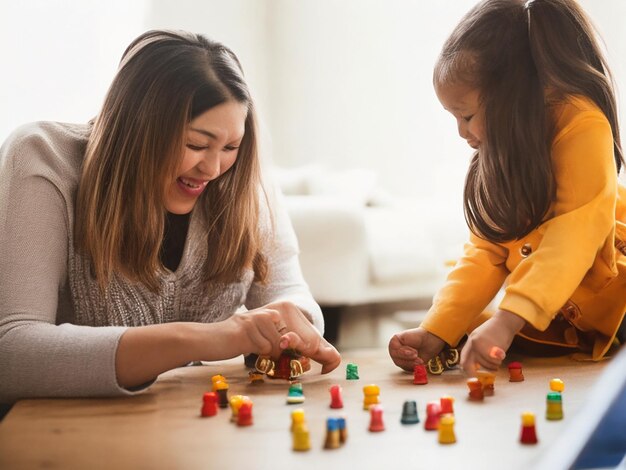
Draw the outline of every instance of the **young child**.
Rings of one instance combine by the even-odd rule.
[[[626,189],[618,184],[618,174],[624,162],[620,141],[615,99],[607,66],[586,15],[574,0],[484,0],[467,13],[445,43],[434,70],[434,86],[441,104],[456,119],[459,133],[475,151],[470,163],[464,190],[464,211],[471,233],[463,255],[449,275],[421,326],[395,335],[389,342],[389,353],[397,366],[411,371],[414,364],[428,361],[446,345],[455,346],[469,332],[461,357],[461,366],[472,376],[478,368],[496,370],[516,335],[532,342],[564,348],[560,351],[584,351],[597,361],[605,355],[617,335],[622,343],[626,337],[623,324],[626,304]],[[493,317],[483,312],[504,284],[504,296]]]
[[[99,115],[89,125],[42,122],[27,125],[13,132],[0,151],[0,404],[27,397],[126,395],[146,387],[162,372],[197,360],[212,361],[250,353],[279,356],[282,349],[293,348],[323,365],[322,373],[334,369],[341,362],[338,352],[322,338],[323,318],[300,274],[295,237],[283,208],[271,205],[261,183],[254,107],[237,58],[227,47],[198,35],[182,32],[150,31],[137,38],[126,50]],[[248,312],[235,313],[242,304]]]

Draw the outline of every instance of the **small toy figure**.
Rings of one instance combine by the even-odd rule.
[[[299,408],[294,410],[291,412],[291,421],[292,419],[290,431],[293,433],[297,425],[302,424],[306,424],[305,415],[303,408]]]
[[[357,380],[359,379],[358,370],[358,365],[353,363],[348,363],[346,367],[346,379],[349,380]]]
[[[529,412],[525,412],[521,414],[522,418],[522,425],[520,437],[520,442],[523,444],[536,444],[538,441],[536,433],[535,422],[535,417],[533,413]]]
[[[371,384],[363,387],[364,396],[363,407],[364,410],[368,410],[371,405],[379,404],[380,403],[379,399],[380,389],[377,385]]]
[[[454,369],[459,363],[460,357],[459,350],[456,348],[445,347],[439,354],[428,361],[427,366],[428,370],[431,374],[438,375],[442,374],[446,370]]]
[[[227,381],[224,376],[220,375],[215,375],[211,377],[212,385],[212,391],[215,392],[217,391],[216,384],[218,382],[222,382],[227,383]]]
[[[326,449],[332,449],[339,448],[341,444],[340,439],[339,423],[338,419],[333,417],[327,418],[326,437],[324,447]]]
[[[426,412],[427,416],[424,427],[425,430],[437,430],[439,426],[441,409],[439,403],[434,401],[428,403],[426,408]]]
[[[418,364],[414,366],[414,375],[413,384],[420,385],[427,384],[428,382],[426,367],[426,366],[422,364]]]
[[[203,405],[201,411],[201,417],[207,417],[216,416],[218,409],[217,404],[218,398],[216,392],[206,392],[203,396]]]
[[[509,382],[519,382],[524,381],[524,377],[522,371],[522,364],[519,362],[512,362],[508,365],[509,375]]]
[[[368,428],[370,432],[380,432],[385,430],[383,419],[383,410],[380,405],[376,404],[369,407],[370,413],[370,424]]]
[[[248,402],[250,401],[249,397],[242,395],[234,395],[229,399],[229,403],[231,410],[231,422],[238,422],[238,414],[241,407],[244,402]]]
[[[419,418],[417,410],[417,406],[416,401],[410,400],[412,401],[404,401],[403,408],[401,418],[401,424],[415,424],[419,423]]]
[[[547,398],[546,419],[551,420],[559,420],[563,419],[562,400],[561,393],[557,392],[551,392],[547,394]]]
[[[475,401],[482,401],[484,398],[483,386],[479,379],[475,377],[467,379],[467,385],[469,389],[469,399]]]
[[[331,399],[330,408],[335,409],[339,409],[343,408],[342,391],[341,387],[338,385],[331,385],[330,390]]]
[[[305,398],[303,394],[303,388],[301,383],[294,383],[289,386],[287,400],[287,404],[300,404],[304,402]]]
[[[292,449],[295,451],[307,451],[311,449],[309,432],[308,428],[304,422],[299,422],[293,429],[292,436],[292,440],[293,444]]]
[[[440,398],[440,414],[454,414],[453,406],[454,400],[454,398],[450,396],[444,396]]]
[[[228,389],[229,387],[227,382],[221,381],[215,381],[214,385],[218,398],[218,404],[220,408],[227,408],[229,404],[228,395]]]
[[[310,359],[302,356],[292,349],[285,349],[275,363],[269,356],[259,356],[256,361],[255,366],[257,371],[265,374],[271,378],[277,379],[292,380],[300,376],[310,369]]]
[[[253,404],[251,400],[244,400],[241,405],[238,412],[237,423],[238,426],[248,426],[253,424],[252,410]]]
[[[559,392],[560,393],[564,391],[564,382],[560,379],[556,378],[552,378],[550,382],[550,389],[555,392]]]
[[[454,432],[454,428],[455,420],[454,416],[450,414],[443,414],[440,419],[439,426],[439,436],[438,440],[440,444],[450,444],[456,442],[456,437]]]
[[[475,372],[477,377],[480,382],[481,382],[483,389],[484,396],[493,396],[495,392],[495,377],[496,379],[495,373],[479,370]]]

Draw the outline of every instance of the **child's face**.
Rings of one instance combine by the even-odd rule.
[[[478,150],[484,138],[484,116],[479,93],[477,90],[466,85],[458,85],[444,85],[436,86],[435,90],[439,100],[445,109],[453,115],[457,122],[458,134],[473,148]]]
[[[238,155],[238,149],[244,136],[247,111],[246,105],[233,101],[227,101],[208,110],[191,121],[184,136],[184,153],[176,176],[166,189],[164,205],[169,212],[176,214],[183,214],[191,212],[201,194],[209,182],[215,179],[232,167]]]

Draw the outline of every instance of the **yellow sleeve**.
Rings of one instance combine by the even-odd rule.
[[[610,126],[604,115],[598,110],[579,112],[558,134],[553,143],[552,154],[556,184],[556,199],[552,208],[551,218],[536,230],[543,234],[540,244],[529,257],[518,265],[510,275],[504,297],[499,307],[519,315],[538,329],[545,330],[554,316],[576,290],[614,229],[617,192],[617,174],[613,152],[613,140]]]
[[[438,292],[433,301],[433,305],[421,325],[425,329],[439,337],[452,346],[456,345],[476,318],[482,313],[501,287],[508,273],[505,265],[507,254],[507,250],[501,246],[487,241],[472,234],[464,249],[464,254],[450,273],[444,285]]]

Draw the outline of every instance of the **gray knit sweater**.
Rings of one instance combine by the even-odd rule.
[[[15,131],[0,149],[0,402],[9,403],[24,397],[111,396],[132,393],[116,384],[115,355],[119,339],[127,327],[177,321],[214,322],[226,319],[242,306],[252,309],[277,300],[291,300],[304,311],[319,330],[323,332],[323,321],[319,307],[314,301],[302,277],[298,261],[297,242],[287,215],[279,204],[274,209],[276,233],[271,233],[267,217],[260,222],[268,242],[264,252],[269,261],[270,279],[266,285],[254,284],[252,271],[246,271],[239,281],[231,284],[215,283],[209,286],[201,282],[201,268],[207,252],[198,214],[192,215],[182,258],[176,272],[165,272],[160,276],[161,290],[158,295],[117,275],[105,295],[101,295],[90,272],[89,263],[74,251],[73,234],[75,196],[89,130],[88,126],[47,122],[25,125]]]

